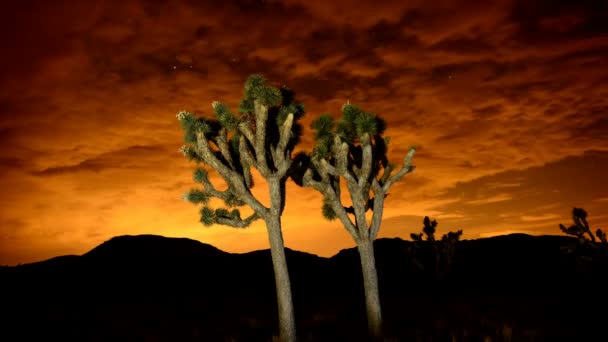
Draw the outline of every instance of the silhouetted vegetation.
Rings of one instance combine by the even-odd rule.
[[[443,277],[450,267],[454,260],[456,246],[463,232],[459,230],[455,232],[451,231],[443,235],[440,240],[436,240],[435,236],[436,228],[438,224],[436,220],[432,220],[426,215],[423,220],[423,228],[421,233],[413,233],[409,235],[415,243],[414,248],[414,256],[412,260],[419,268],[424,269],[424,255],[430,256],[432,263],[432,268],[437,278]]]
[[[277,332],[277,310],[270,250],[231,254],[193,240],[166,238],[155,236],[128,236],[113,238],[82,256],[65,256],[37,263],[0,269],[0,283],[3,290],[0,341],[172,341],[270,341]],[[578,269],[574,255],[560,252],[560,247],[577,240],[568,236],[535,236],[514,234],[484,239],[458,241],[451,270],[440,282],[433,277],[434,270],[411,267],[411,250],[415,242],[398,239],[378,239],[374,242],[386,341],[506,341],[509,336],[512,342],[567,341],[599,341],[608,340],[601,311],[608,303],[606,296],[593,296],[603,292],[608,285],[605,260],[586,270]],[[330,258],[326,258],[286,249],[286,257],[290,267],[299,341],[364,341],[367,331],[362,276],[357,248],[349,248]]]
[[[588,214],[583,208],[578,208],[574,207],[572,213],[572,220],[575,223],[567,228],[563,225],[559,224],[560,229],[567,235],[571,235],[576,237],[582,242],[588,242],[586,241],[596,242],[596,236],[592,232],[586,219]],[[599,228],[595,231],[598,238],[599,238],[601,243],[607,243],[606,237],[606,233]]]
[[[566,234],[577,238],[577,242],[573,242],[568,246],[564,246],[563,249],[576,256],[579,268],[588,268],[599,261],[599,259],[608,259],[608,243],[606,239],[606,233],[599,228],[593,233],[587,221],[587,212],[582,208],[578,208],[574,207],[572,211],[572,216],[573,224],[567,227],[559,223],[560,230]]]

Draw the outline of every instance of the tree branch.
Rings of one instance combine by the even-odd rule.
[[[341,201],[330,184],[324,181],[320,182],[313,179],[312,174],[312,170],[308,168],[303,177],[303,185],[307,187],[311,187],[315,189],[330,200],[332,207],[338,218],[356,242],[360,241],[360,239],[355,226],[348,216],[346,210]]]
[[[256,115],[256,122],[255,141],[254,148],[255,146],[256,157],[257,161],[256,166],[262,175],[266,178],[270,176],[271,172],[268,166],[266,158],[266,125],[268,117],[268,108],[256,99],[254,103]]]
[[[209,196],[224,200],[228,200],[230,190],[221,191],[217,190],[207,177],[204,177],[201,182],[203,186],[204,192],[208,194]]]
[[[323,158],[319,160],[320,164],[317,166],[323,169],[325,173],[332,176],[338,177],[341,175],[340,174],[336,168],[332,165],[324,158]]]
[[[361,238],[358,233],[355,225],[350,219],[347,214],[346,210],[341,201],[336,195],[333,191],[328,191],[329,195],[328,198],[333,209],[337,216],[357,244]]]
[[[254,165],[255,161],[248,147],[245,136],[241,136],[239,140],[239,155],[241,164],[243,168],[243,172],[245,183],[248,188],[251,188],[253,184],[252,174],[251,173],[251,166]]]
[[[393,165],[389,163],[385,168],[384,167],[383,173],[380,179],[380,185],[383,185],[387,181],[391,174],[393,170]]]
[[[212,152],[208,143],[206,136],[200,131],[197,135],[197,146],[204,160],[214,169],[231,185],[239,192],[243,194],[242,200],[246,203],[256,212],[261,215],[266,215],[267,210],[251,193],[248,187],[245,186],[244,182],[244,178],[235,171],[229,168],[218,160]]]
[[[227,140],[227,131],[225,128],[221,128],[216,138],[217,144],[221,154],[227,162],[230,167],[234,170],[234,164],[231,156],[230,151]]]
[[[335,167],[337,174],[344,177],[348,184],[356,184],[357,182],[354,175],[353,175],[348,168],[348,144],[344,142],[341,142],[340,138],[336,135],[334,138],[333,152],[336,160],[336,167]],[[333,168],[328,162],[327,164]]]
[[[365,133],[361,138],[362,150],[362,166],[359,174],[358,175],[358,181],[359,187],[363,188],[367,183],[371,173],[373,160],[372,159],[372,146],[371,146],[369,134]]]
[[[411,161],[416,151],[415,147],[411,147],[408,152],[405,158],[402,166],[400,170],[396,174],[389,178],[383,186],[383,192],[386,193],[390,187],[407,173],[413,172],[416,166],[411,165]]]
[[[239,130],[244,137],[248,140],[248,142],[251,146],[255,146],[255,138],[254,134],[251,129],[251,128],[248,123],[249,122],[243,122],[238,125]]]
[[[373,206],[373,212],[371,221],[370,226],[370,234],[371,240],[375,240],[378,235],[382,219],[385,198],[386,196],[383,190],[378,181],[374,178],[371,186],[374,193]]]
[[[244,219],[238,218],[233,218],[221,216],[215,218],[216,223],[228,226],[235,228],[245,228],[249,226],[252,222],[262,217],[258,215],[258,214],[254,212],[253,214],[248,217]]]
[[[318,191],[324,194],[325,188],[324,184],[322,182],[316,181],[313,178],[311,169],[307,169],[304,174],[302,179],[303,183],[304,186],[313,188]]]
[[[291,138],[291,129],[293,125],[293,114],[289,113],[283,124],[281,128],[279,140],[274,153],[275,164],[279,170],[279,174],[284,175],[289,168],[291,159],[286,155],[285,150],[289,141],[289,138]]]

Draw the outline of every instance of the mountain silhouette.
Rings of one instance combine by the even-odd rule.
[[[80,256],[64,256],[29,264],[0,268],[0,281],[3,297],[0,337],[1,341],[31,341],[45,339],[68,341],[269,341],[276,335],[276,296],[270,252],[265,250],[239,254],[226,252],[195,240],[148,235],[114,237]],[[601,327],[605,316],[592,313],[607,308],[604,292],[608,285],[606,257],[601,254],[589,254],[581,247],[577,249],[577,239],[565,236],[536,236],[513,234],[504,236],[458,242],[453,261],[440,275],[433,266],[431,246],[395,238],[375,240],[376,260],[387,335],[398,341],[417,341],[432,337],[434,341],[480,341],[488,335],[494,341],[507,341],[507,334],[515,341],[598,340],[596,336],[608,337]],[[366,335],[365,309],[359,257],[356,248],[349,248],[327,258],[290,249],[286,250],[292,284],[298,332],[302,341],[356,341]]]

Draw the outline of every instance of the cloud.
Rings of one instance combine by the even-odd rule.
[[[150,166],[142,163],[160,156],[168,155],[168,150],[161,146],[141,146],[135,145],[122,149],[102,154],[89,159],[86,159],[78,163],[73,165],[49,167],[42,170],[31,172],[36,176],[52,176],[84,172],[92,172],[97,173],[109,169],[140,169],[144,170]]]
[[[524,222],[533,222],[540,221],[553,220],[558,219],[564,217],[556,214],[540,214],[542,215],[532,216],[524,215],[520,217],[520,220]]]
[[[512,198],[510,195],[506,194],[499,194],[488,198],[483,198],[474,200],[470,200],[466,202],[467,204],[472,205],[485,204],[501,202],[511,200]]]
[[[72,244],[82,249],[111,234],[140,232],[184,234],[230,246],[246,247],[237,233],[216,227],[201,231],[195,207],[172,201],[191,186],[191,165],[175,152],[182,143],[182,134],[174,114],[183,109],[211,117],[211,101],[220,100],[236,111],[247,75],[260,72],[274,85],[289,85],[306,105],[305,130],[318,114],[329,111],[336,117],[346,99],[386,118],[391,139],[389,158],[400,164],[410,144],[421,146],[414,159],[417,169],[392,188],[385,210],[384,235],[408,236],[403,227],[419,228],[424,215],[440,217],[441,227],[462,227],[469,238],[502,231],[553,232],[559,216],[568,221],[570,206],[581,206],[601,217],[606,192],[602,184],[608,140],[608,94],[604,86],[608,81],[608,69],[604,67],[608,54],[606,5],[597,1],[536,1],[504,0],[489,2],[443,1],[359,1],[356,6],[344,0],[321,3],[297,0],[231,1],[89,1],[76,4],[63,0],[51,4],[44,1],[13,2],[3,8],[8,15],[0,24],[0,38],[7,46],[0,59],[0,108],[0,181],[5,189],[0,219],[21,219],[36,211],[39,222],[26,221],[12,256],[1,256],[14,261],[46,256]],[[286,241],[314,252],[332,254],[334,240],[345,246],[348,236],[321,230],[333,226],[310,214],[320,207],[319,197],[308,191],[291,187],[284,219],[291,238]],[[251,246],[265,246],[264,226],[255,226]],[[310,234],[323,240],[315,244],[306,239],[299,222],[311,221]],[[40,235],[47,229],[53,232],[54,239],[42,245]],[[305,133],[300,149],[310,149],[313,137]],[[94,212],[101,212],[105,221],[93,225]],[[65,207],[76,220],[63,219]],[[263,198],[264,187],[254,191]]]

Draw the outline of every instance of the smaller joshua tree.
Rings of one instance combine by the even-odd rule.
[[[330,114],[323,114],[311,124],[315,134],[316,144],[311,154],[300,153],[296,158],[300,166],[291,173],[291,177],[298,185],[314,188],[323,195],[322,214],[328,220],[338,219],[356,243],[360,257],[364,287],[369,332],[372,339],[380,339],[382,334],[382,320],[373,242],[377,237],[382,219],[384,201],[392,185],[416,168],[410,163],[416,151],[416,147],[411,147],[404,158],[402,164],[398,167],[388,162],[387,157],[388,138],[383,137],[385,126],[384,120],[372,113],[367,113],[348,102],[342,106],[342,118],[336,123]],[[341,201],[342,186],[341,182],[345,184],[353,206],[345,206]],[[368,211],[372,212],[370,221],[365,215]]]
[[[584,259],[589,259],[590,255],[586,255],[585,250],[591,250],[593,256],[599,250],[604,255],[608,255],[608,244],[606,232],[605,232],[599,228],[596,231],[595,236],[592,232],[586,219],[588,214],[583,208],[578,208],[574,207],[572,213],[573,225],[567,227],[562,224],[558,224],[561,230],[565,234],[577,237],[579,243],[577,247],[576,246],[577,253],[582,253],[581,258]],[[600,243],[596,242],[596,235]]]
[[[582,242],[590,241],[596,243],[596,238],[590,229],[589,225],[586,219],[588,214],[583,208],[578,208],[574,207],[572,213],[572,217],[574,224],[567,228],[563,225],[559,224],[560,229],[567,235],[575,236]],[[607,243],[606,236],[605,232],[598,228],[595,233],[602,243]]]
[[[430,220],[428,216],[425,216],[423,222],[424,226],[422,232],[417,234],[413,233],[410,235],[413,241],[420,246],[425,240],[433,248],[433,258],[435,266],[435,274],[438,278],[448,270],[453,261],[456,245],[462,235],[462,229],[455,232],[450,231],[442,236],[441,240],[437,241],[435,237],[436,228],[438,224],[436,220]]]

